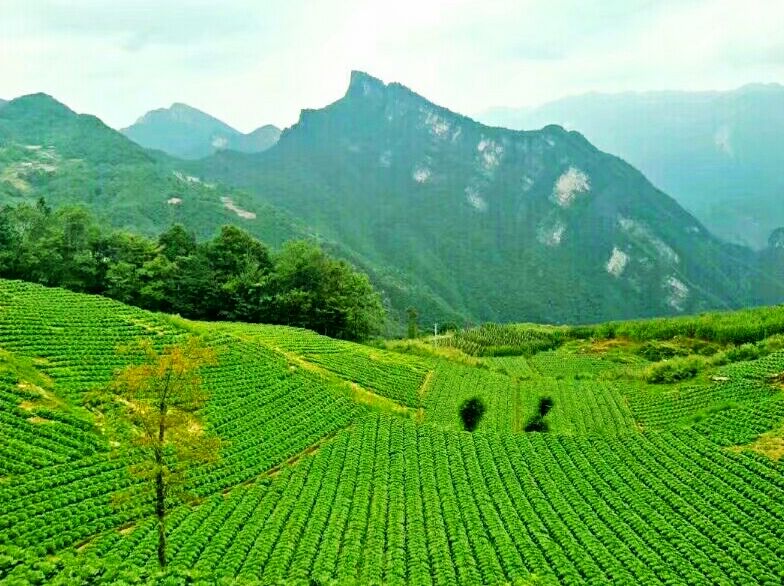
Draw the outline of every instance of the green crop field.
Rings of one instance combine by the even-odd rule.
[[[12,281],[0,281],[0,582],[10,584],[612,584],[781,584],[784,580],[784,397],[784,354],[772,337],[779,330],[753,331],[753,311],[737,343],[757,343],[757,359],[747,360],[749,350],[734,351],[732,316],[720,318],[720,337],[710,319],[621,323],[580,329],[490,326],[434,341],[432,352],[391,345],[386,349],[338,341],[305,330],[275,326],[194,322],[135,309],[106,299]],[[190,504],[175,504],[167,518],[168,570],[158,570],[156,525],[152,500],[129,470],[140,454],[114,447],[92,399],[130,359],[116,348],[143,337],[159,348],[195,334],[216,353],[217,364],[203,368],[202,379],[210,398],[201,411],[205,426],[223,440],[219,460],[191,468],[186,484],[196,498]],[[700,327],[721,357],[679,381],[654,385],[645,374],[653,365],[649,343],[667,343],[685,356],[698,347]],[[458,410],[471,397],[481,397],[487,409],[475,433],[463,432]],[[543,396],[554,400],[545,432],[524,431]],[[761,310],[760,328],[784,321],[784,308]]]

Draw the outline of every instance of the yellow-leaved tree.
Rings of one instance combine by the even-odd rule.
[[[186,341],[157,350],[149,339],[140,340],[136,345],[121,347],[120,352],[135,354],[140,359],[125,367],[116,374],[111,387],[115,394],[114,420],[123,431],[122,436],[133,445],[143,458],[130,467],[130,473],[144,481],[154,496],[155,512],[158,522],[158,561],[162,569],[166,564],[166,525],[167,505],[186,496],[184,485],[188,469],[195,464],[216,460],[220,443],[219,438],[206,434],[198,412],[208,398],[199,373],[202,368],[217,363],[215,352],[202,344],[198,338],[191,336]]]

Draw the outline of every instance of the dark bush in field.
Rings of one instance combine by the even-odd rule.
[[[485,406],[481,399],[474,397],[463,402],[459,411],[465,431],[473,432],[478,425],[485,411]]]
[[[551,410],[554,405],[554,400],[550,397],[546,396],[539,399],[538,412],[527,422],[525,429],[526,432],[547,432],[549,429],[549,425],[544,419]]]

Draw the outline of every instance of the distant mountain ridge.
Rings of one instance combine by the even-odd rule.
[[[280,136],[280,129],[272,125],[265,125],[245,135],[214,117],[193,107],[180,103],[175,103],[171,107],[152,110],[137,120],[135,124],[120,131],[128,137],[145,148],[160,150],[173,156],[185,159],[196,159],[206,157],[220,150],[229,149],[249,153],[261,152],[273,146]]]
[[[719,242],[694,218],[624,161],[598,150],[580,134],[552,125],[537,131],[523,132],[485,126],[430,102],[398,83],[386,84],[363,72],[353,72],[346,96],[321,110],[304,110],[297,124],[285,130],[276,146],[259,156],[223,152],[190,167],[200,175],[247,188],[262,200],[287,210],[318,232],[350,249],[383,286],[397,308],[413,305],[428,317],[457,316],[473,320],[592,321],[761,303],[782,293],[782,288],[757,269],[757,257],[749,250]]]
[[[545,124],[557,123],[582,132],[601,149],[619,155],[641,170],[651,181],[696,215],[713,232],[725,239],[763,249],[773,229],[784,225],[784,131],[784,86],[775,84],[751,84],[732,91],[692,92],[653,92],[610,94],[594,93],[564,98],[535,108],[499,108],[488,110],[480,116],[484,122],[520,129],[538,128]]]
[[[50,147],[56,149],[60,155],[70,158],[88,159],[95,163],[115,163],[122,164],[149,163],[153,161],[152,155],[104,124],[95,116],[77,113],[45,93],[35,93],[17,98],[6,103],[0,112],[0,140],[36,147]]]
[[[251,207],[245,194],[227,186],[208,184],[185,172],[182,163],[158,151],[146,150],[93,116],[76,113],[50,96],[41,93],[18,97],[0,108],[0,205],[7,203],[32,202],[42,196],[54,207],[72,204],[84,205],[103,219],[117,226],[155,236],[173,222],[181,222],[202,238],[211,237],[222,224],[237,223],[271,244],[278,244],[287,239],[302,234],[292,219],[269,206],[259,205]]]

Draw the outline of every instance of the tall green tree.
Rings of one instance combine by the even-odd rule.
[[[182,224],[174,224],[170,228],[159,235],[158,241],[162,254],[174,263],[178,258],[190,256],[196,251],[197,245],[196,239],[194,234],[186,230]]]
[[[131,467],[131,473],[145,481],[154,494],[155,512],[158,522],[158,562],[161,567],[166,566],[166,519],[170,502],[184,495],[183,487],[189,467],[195,464],[215,460],[219,445],[219,439],[206,433],[197,411],[204,405],[208,396],[198,372],[206,366],[216,364],[216,356],[213,350],[202,345],[198,338],[191,337],[186,341],[157,351],[148,339],[140,341],[138,345],[129,350],[141,356],[141,362],[128,365],[117,374],[112,386],[118,398],[117,421],[124,434],[143,456],[143,461]]]
[[[78,207],[65,207],[57,211],[52,221],[50,250],[60,262],[60,271],[59,284],[69,289],[78,291],[97,292],[101,289],[98,280],[98,262],[93,250],[100,233],[94,218],[86,209]]]
[[[210,241],[207,246],[207,256],[213,269],[223,283],[234,275],[240,274],[248,265],[257,266],[259,270],[265,272],[271,269],[272,263],[267,247],[247,232],[236,226],[230,225],[224,225],[217,236]]]
[[[412,339],[417,337],[418,333],[418,313],[415,307],[409,307],[406,309],[407,321],[407,334],[408,338]]]
[[[102,259],[106,266],[104,287],[107,295],[124,303],[135,305],[142,305],[141,289],[150,281],[150,275],[142,270],[146,263],[153,261],[159,253],[156,243],[142,236],[124,231],[119,231],[111,234],[103,246]]]
[[[25,203],[0,209],[0,277],[21,279],[78,291],[103,294],[122,302],[157,311],[178,313],[189,318],[211,320],[216,319],[296,325],[339,338],[362,339],[379,332],[385,321],[385,309],[367,277],[344,262],[335,260],[311,243],[299,241],[288,242],[278,254],[272,255],[266,246],[237,226],[224,226],[213,239],[200,243],[182,225],[174,225],[155,240],[124,230],[108,230],[100,226],[94,217],[82,208],[64,207],[52,212],[43,200],[34,205]]]
[[[309,328],[326,335],[348,339],[362,339],[380,331],[384,320],[384,311],[380,296],[374,290],[367,276],[357,272],[345,262],[332,259],[318,247],[305,241],[292,241],[285,244],[281,252],[275,259],[275,267],[266,288],[264,321]]]

